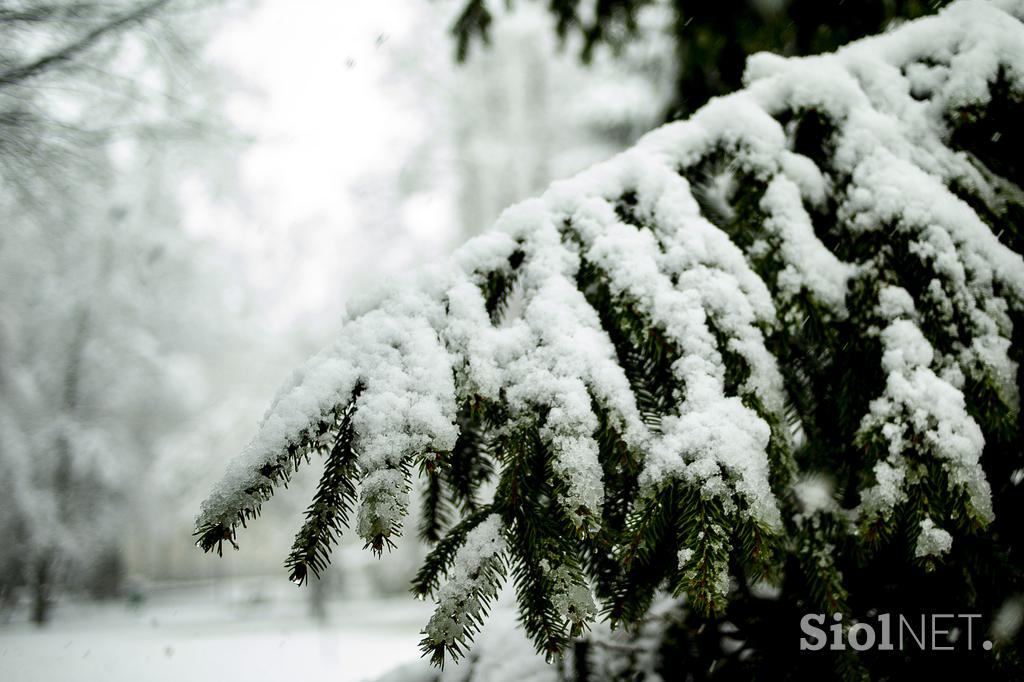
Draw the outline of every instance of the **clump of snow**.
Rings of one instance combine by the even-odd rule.
[[[836,509],[837,505],[834,498],[834,483],[830,478],[822,474],[809,474],[800,478],[793,486],[793,490],[796,496],[803,514],[813,514],[820,511],[828,511]]]
[[[810,217],[801,200],[801,190],[796,182],[784,173],[774,176],[761,200],[761,207],[767,215],[764,227],[778,237],[780,246],[780,257],[785,266],[778,276],[777,286],[784,297],[791,298],[798,295],[805,289],[829,309],[841,315],[845,315],[845,298],[849,279],[855,273],[855,267],[838,259],[816,236]]]
[[[494,571],[499,569],[506,546],[502,532],[502,524],[499,515],[492,514],[468,534],[465,543],[458,553],[455,563],[448,573],[448,580],[438,591],[436,596],[437,608],[423,631],[430,644],[451,646],[466,639],[468,633],[482,618],[486,602],[497,597],[497,587],[490,579]]]
[[[883,349],[882,366],[888,374],[884,395],[872,402],[869,414],[863,418],[861,434],[880,433],[887,445],[887,457],[875,467],[876,485],[862,492],[861,513],[871,516],[891,510],[903,497],[902,488],[908,480],[906,453],[920,449],[932,453],[941,461],[951,487],[961,488],[967,493],[973,511],[982,522],[992,520],[991,490],[980,462],[984,441],[981,429],[967,411],[963,393],[937,375],[930,367],[934,358],[932,347],[914,322],[898,317],[881,332]]]
[[[931,518],[926,518],[920,522],[920,531],[915,548],[915,556],[919,558],[930,556],[936,557],[949,552],[952,546],[952,536],[946,531],[935,525]]]
[[[916,315],[915,305],[913,299],[907,291],[901,287],[893,286],[883,286],[879,292],[879,302],[876,310],[878,315],[886,319],[895,319],[903,317],[912,318]]]
[[[665,436],[649,453],[640,480],[642,486],[652,488],[665,479],[678,478],[694,485],[708,497],[721,499],[727,511],[734,511],[737,502],[733,496],[735,492],[753,517],[771,527],[778,527],[781,521],[777,505],[768,481],[768,461],[764,453],[769,437],[769,428],[736,398],[717,401],[704,410],[688,412],[677,418],[665,419]]]
[[[875,484],[861,491],[861,501],[859,509],[862,516],[871,518],[890,511],[907,498],[904,486],[907,475],[906,463],[901,455],[893,455],[876,463],[873,468]]]
[[[996,613],[992,623],[991,630],[994,639],[1001,643],[1011,642],[1017,635],[1024,622],[1024,598],[1018,595],[1005,600]]]
[[[333,409],[351,399],[357,387],[361,387],[353,419],[359,467],[364,473],[358,527],[368,542],[378,533],[388,538],[399,530],[407,504],[407,483],[401,468],[404,460],[422,452],[451,450],[457,436],[451,358],[432,326],[444,312],[438,301],[419,292],[388,300],[382,306],[348,323],[335,345],[315,357],[293,375],[266,414],[256,437],[232,464],[222,482],[204,504],[197,524],[233,524],[240,510],[254,508],[262,500],[247,491],[271,481],[260,471],[266,464],[280,461],[290,446],[297,447],[304,432],[309,438],[319,420],[333,421]]]
[[[594,619],[598,611],[591,590],[588,585],[578,580],[567,566],[560,566],[552,570],[547,566],[548,573],[553,585],[553,596],[552,601],[557,612],[563,620],[576,626],[585,627]]]

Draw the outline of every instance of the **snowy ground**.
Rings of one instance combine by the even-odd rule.
[[[0,679],[12,682],[104,681],[199,682],[239,678],[252,682],[289,679],[319,679],[340,682],[376,677],[399,664],[418,659],[419,631],[430,615],[430,606],[403,596],[385,600],[334,600],[329,603],[327,621],[321,626],[308,616],[308,595],[285,583],[287,592],[263,582],[242,587],[204,586],[173,590],[146,599],[141,605],[61,605],[53,624],[41,630],[23,622],[0,625]]]

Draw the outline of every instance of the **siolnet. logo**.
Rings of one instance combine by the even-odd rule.
[[[874,650],[879,651],[973,651],[979,647],[975,634],[980,614],[948,614],[935,613],[910,616],[886,613],[875,616],[875,622],[859,621],[846,626],[842,613],[832,613],[832,623],[826,627],[826,614],[810,613],[801,617],[800,628],[803,635],[800,639],[800,651],[845,650],[849,647],[856,651]],[[992,642],[986,639],[980,643],[980,648],[987,651],[992,649]]]

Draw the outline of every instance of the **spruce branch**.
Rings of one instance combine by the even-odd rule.
[[[468,534],[485,520],[493,511],[491,506],[485,505],[462,520],[446,532],[444,536],[426,556],[412,582],[411,590],[418,598],[424,598],[433,594],[454,562],[458,551],[465,542]]]
[[[292,549],[285,563],[292,581],[300,585],[306,582],[311,570],[318,578],[329,564],[332,545],[336,543],[343,529],[348,527],[350,514],[357,498],[355,483],[358,478],[357,455],[353,448],[354,431],[352,421],[359,393],[357,389],[347,406],[335,412],[333,429],[326,431],[334,436],[334,442],[324,464],[324,470],[311,504],[306,511],[306,521],[296,536]]]

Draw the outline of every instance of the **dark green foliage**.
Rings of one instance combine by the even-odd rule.
[[[356,495],[354,485],[360,474],[355,463],[357,455],[352,448],[353,433],[351,419],[361,388],[357,387],[349,401],[336,407],[316,420],[314,425],[302,431],[280,456],[260,469],[260,480],[243,492],[258,502],[253,506],[243,508],[231,523],[219,522],[204,524],[196,529],[196,545],[205,551],[215,551],[221,556],[225,540],[238,550],[235,538],[238,526],[245,527],[248,522],[260,516],[261,504],[271,498],[277,485],[287,486],[292,475],[302,463],[309,463],[313,452],[325,458],[325,469],[313,501],[306,513],[307,521],[300,530],[286,564],[294,581],[301,583],[307,579],[310,568],[318,575],[328,564],[331,545],[336,542],[341,529],[346,526]],[[385,544],[392,546],[390,539],[383,536],[373,546],[375,551],[380,551]]]
[[[439,541],[425,559],[412,583],[412,590],[417,596],[426,597],[433,593],[438,587],[445,574],[450,568],[458,551],[465,542],[467,534],[476,527],[494,510],[488,505],[467,516],[455,526],[448,530],[443,539]]]
[[[325,462],[324,470],[312,502],[306,513],[306,521],[297,535],[291,552],[285,563],[290,572],[290,580],[302,585],[307,579],[310,571],[319,577],[329,564],[331,547],[336,543],[343,528],[347,527],[352,509],[358,495],[354,485],[357,475],[356,454],[351,446],[354,437],[352,421],[355,403],[354,397],[346,408],[335,416],[337,435]]]
[[[492,17],[486,6],[485,0],[469,0],[458,17],[452,28],[452,33],[455,37],[457,42],[456,56],[460,62],[468,56],[470,42],[473,36],[478,36],[486,43],[489,39],[489,28],[492,22]]]
[[[480,506],[480,489],[495,475],[491,438],[488,434],[481,413],[484,408],[470,406],[459,412],[460,433],[454,448],[448,456],[447,466],[442,468],[441,472],[450,489],[452,498],[463,514],[474,513]]]
[[[781,601],[759,599],[742,588],[729,596],[729,622],[738,625],[748,656],[746,662],[719,649],[720,636],[706,637],[709,620],[689,625],[700,612],[699,608],[665,631],[665,653],[682,661],[713,660],[719,668],[714,678],[799,679],[818,674],[847,679],[933,674],[942,678],[989,671],[993,679],[1017,679],[1021,659],[1010,643],[984,658],[960,653],[944,658],[934,652],[916,652],[898,659],[835,653],[797,661],[795,640],[772,632],[779,624],[794,623],[806,612],[838,613],[865,619],[878,612],[927,613],[958,608],[992,617],[1007,596],[1024,590],[1021,559],[1011,557],[1022,541],[1018,518],[1022,498],[1020,486],[1008,483],[1013,467],[1020,468],[1021,411],[1006,398],[997,379],[982,372],[966,378],[963,390],[969,413],[982,428],[986,442],[984,463],[995,488],[996,522],[988,527],[978,519],[962,489],[951,486],[945,471],[921,450],[911,449],[905,453],[921,470],[891,517],[863,520],[856,537],[847,532],[849,521],[836,510],[802,514],[794,498],[781,497],[792,515],[787,534],[796,545],[787,548]],[[870,264],[880,278],[867,274],[853,281],[846,305],[852,315],[838,321],[810,297],[799,296],[786,302],[805,323],[769,335],[770,346],[786,379],[791,423],[800,425],[802,444],[795,454],[801,471],[827,471],[835,486],[837,504],[856,506],[858,492],[874,482],[871,469],[888,447],[878,434],[858,434],[862,417],[884,386],[878,338],[858,331],[882,323],[872,313],[881,283],[898,284],[918,300],[929,301],[927,287],[935,277],[935,266],[910,251],[914,235],[899,225],[851,240],[842,236],[831,200],[811,211],[819,238],[845,261]],[[998,194],[984,197],[974,188],[953,186],[1005,243],[1019,251],[1020,180],[1010,180],[1022,146],[1012,135],[1001,145],[1008,110],[1020,114],[1021,98],[996,84],[993,104],[955,117],[952,141],[964,149]],[[683,172],[691,181],[699,201],[703,179],[732,172],[737,178],[727,214],[712,200],[702,204],[703,212],[747,250],[757,239],[772,239],[762,228],[766,217],[759,207],[765,183],[729,163],[729,154],[719,151]],[[795,114],[795,148],[826,170],[830,168],[831,124],[815,111]],[[952,518],[953,551],[948,555],[916,557],[913,548],[923,518]],[[935,322],[926,306],[919,325],[936,351],[949,353],[973,337],[970,321],[961,317],[953,331]],[[772,291],[780,266],[774,248],[748,255],[748,259]],[[1014,330],[1011,355],[1019,364],[1022,355],[1021,314],[1012,311]],[[833,197],[841,197],[848,179],[833,174]],[[741,366],[730,370],[733,385],[743,376]]]
[[[516,251],[509,257],[507,270],[495,270],[486,274],[486,282],[482,288],[485,293],[485,305],[493,323],[497,324],[504,312],[514,289],[517,277],[517,270],[525,256],[522,251]]]
[[[485,508],[469,516],[449,533],[429,554],[413,582],[413,592],[424,598],[434,593],[443,574],[450,569],[459,548],[465,543],[466,535],[491,513],[491,508]],[[426,636],[420,643],[422,654],[430,656],[431,663],[442,668],[448,655],[455,663],[461,658],[472,639],[482,625],[496,593],[493,589],[475,591],[466,597],[480,602],[482,609],[452,643],[436,643]],[[498,586],[504,582],[507,572],[506,557],[486,563],[481,569],[486,586]]]
[[[310,452],[316,449],[316,436],[311,437],[310,430],[301,432],[297,444],[293,443],[288,446],[287,450],[272,463],[261,468],[260,473],[263,479],[245,490],[246,494],[256,499],[261,503],[271,499],[275,486],[282,485],[286,487],[294,471],[304,462],[308,462]],[[220,556],[223,552],[223,544],[226,540],[233,548],[238,549],[235,539],[238,525],[245,527],[248,522],[258,517],[262,506],[258,504],[252,508],[246,507],[230,523],[222,522],[206,524],[196,529],[195,534],[198,538],[196,545],[206,552],[215,551]],[[327,429],[327,422],[319,421],[315,430],[323,435]]]
[[[434,543],[440,540],[444,529],[450,524],[451,510],[446,489],[446,485],[442,477],[436,470],[437,466],[434,461],[425,460],[420,466],[420,476],[426,480],[423,492],[422,506],[420,512],[419,536],[424,542]]]
[[[622,568],[614,587],[608,613],[613,622],[634,622],[641,618],[649,607],[657,589],[665,578],[666,569],[677,564],[672,549],[675,545],[677,506],[680,490],[674,485],[669,485],[657,495],[643,500],[628,517],[623,532],[623,543],[618,559]],[[710,608],[710,603],[705,590],[701,600]]]
[[[736,0],[705,2],[694,0],[673,0],[670,4],[672,16],[668,28],[675,44],[679,68],[675,96],[665,118],[685,117],[714,96],[725,94],[739,87],[747,56],[760,51],[769,51],[787,55],[803,55],[829,51],[858,38],[880,32],[893,22],[917,17],[936,11],[948,0],[793,0],[777,3]],[[654,3],[650,0],[599,0],[584,7],[580,0],[552,0],[547,3],[557,35],[564,40],[571,36],[580,38],[580,58],[588,63],[597,47],[607,46],[617,53],[631,40],[643,40],[638,14]],[[494,18],[483,0],[467,0],[451,29],[456,45],[456,56],[459,61],[465,60],[474,39],[487,43]]]
[[[551,573],[563,570],[574,583],[583,583],[579,557],[579,532],[556,501],[558,481],[553,474],[549,452],[540,439],[537,426],[527,423],[510,429],[499,441],[502,470],[495,499],[501,501],[495,509],[503,518],[509,530],[509,544],[512,581],[516,591],[522,624],[539,651],[549,658],[561,655],[571,638],[580,635],[583,629],[579,623],[564,618],[555,607],[553,594],[556,590]]]

